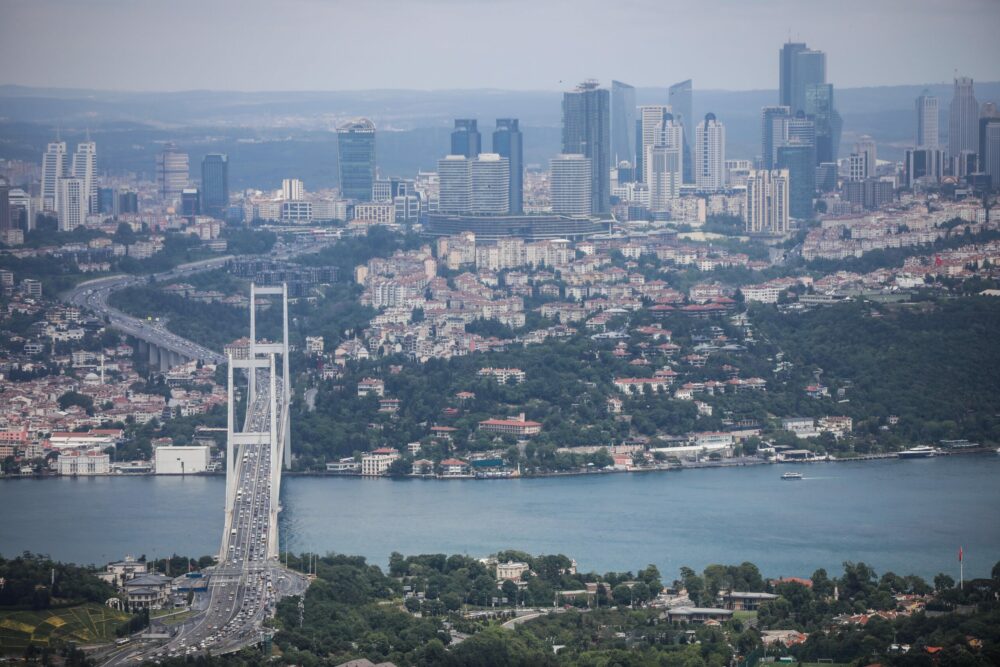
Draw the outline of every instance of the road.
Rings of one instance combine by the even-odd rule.
[[[108,304],[108,299],[112,292],[128,287],[149,284],[151,278],[157,282],[167,282],[197,273],[221,268],[233,257],[228,255],[180,265],[171,270],[147,276],[123,275],[100,278],[82,283],[63,295],[63,300],[79,307],[89,309],[108,322],[116,330],[187,359],[195,359],[214,364],[225,363],[225,356],[172,333],[156,322],[143,320],[128,315]],[[290,246],[277,244],[268,256],[273,260],[284,261],[300,255],[316,252],[328,242],[309,242]]]
[[[105,657],[105,665],[115,667],[172,657],[186,657],[209,652],[215,655],[232,652],[257,643],[267,636],[262,621],[273,615],[277,600],[287,595],[302,594],[309,583],[305,577],[282,567],[277,559],[269,559],[270,522],[277,518],[271,507],[271,453],[268,444],[243,444],[237,465],[234,507],[230,532],[222,538],[224,558],[217,566],[206,571],[209,578],[208,592],[200,595],[191,607],[199,609],[196,615],[173,630],[173,635],[165,641],[143,641],[117,648]],[[245,422],[244,431],[263,432],[270,428],[270,378],[267,371],[257,371],[259,388]]]

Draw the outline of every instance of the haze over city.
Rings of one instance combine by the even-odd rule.
[[[828,78],[842,87],[947,82],[956,71],[979,80],[998,79],[1000,4],[991,0],[905,0],[818,2],[725,0],[708,6],[696,0],[555,1],[509,0],[390,0],[376,3],[333,0],[289,0],[278,4],[261,0],[179,0],[163,3],[144,0],[4,0],[0,42],[0,83],[114,90],[324,90],[497,88],[513,90],[557,90],[582,79],[625,79],[638,86],[655,86],[683,78],[694,78],[702,89],[773,89],[774,45],[790,39],[818,45],[832,54]]]

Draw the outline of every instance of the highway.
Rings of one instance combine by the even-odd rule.
[[[206,653],[217,655],[234,651],[259,642],[266,636],[262,621],[274,614],[276,601],[284,596],[301,594],[309,583],[306,578],[281,566],[277,559],[269,559],[270,522],[277,519],[271,504],[271,452],[267,444],[243,444],[240,449],[236,472],[235,499],[230,531],[223,538],[224,560],[206,572],[209,577],[208,593],[201,593],[191,606],[199,610],[196,615],[175,629],[173,635],[165,641],[145,640],[123,646],[104,656],[105,664],[113,667]],[[270,428],[270,376],[267,370],[257,370],[257,395],[245,419],[244,431],[265,432]],[[277,390],[280,398],[281,385],[276,382]]]
[[[167,282],[197,273],[221,268],[233,257],[228,255],[180,265],[171,270],[147,276],[123,275],[104,277],[82,283],[63,295],[61,299],[81,308],[89,309],[108,322],[116,330],[189,360],[201,360],[207,363],[220,364],[225,362],[225,357],[220,353],[196,344],[172,333],[155,321],[146,321],[126,314],[108,304],[110,294],[125,287],[149,284],[151,278],[158,283]],[[289,246],[278,243],[267,257],[280,261],[289,260],[299,255],[316,252],[328,243],[327,241],[301,243]]]

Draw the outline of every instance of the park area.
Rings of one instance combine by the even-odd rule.
[[[0,652],[7,654],[22,654],[30,644],[40,648],[48,647],[53,648],[69,642],[81,645],[104,643],[115,640],[115,629],[129,618],[127,614],[95,603],[89,603],[61,609],[10,611],[0,610]]]

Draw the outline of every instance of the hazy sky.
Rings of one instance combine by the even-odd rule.
[[[789,35],[828,53],[828,79],[840,87],[949,81],[956,70],[980,80],[1000,80],[1000,0],[225,0],[0,0],[0,83],[83,88],[143,90],[223,89],[248,90],[334,90],[380,88],[442,89],[456,88],[559,89],[584,78],[619,79],[640,86],[662,86],[691,76],[698,88],[748,89],[777,87],[777,51]]]

